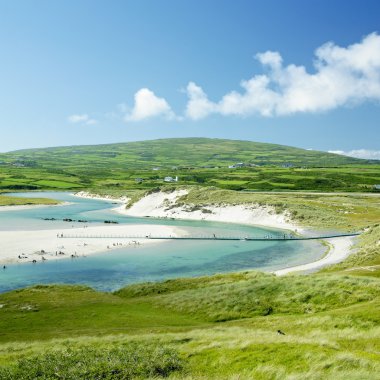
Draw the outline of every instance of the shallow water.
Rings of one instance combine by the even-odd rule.
[[[179,277],[190,277],[250,269],[257,269],[269,271],[314,261],[322,255],[324,248],[315,241],[170,241],[150,245],[124,247],[119,249],[75,259],[51,260],[35,264],[26,263],[10,265],[4,270],[0,270],[0,292],[35,284],[63,283],[70,284],[85,284],[100,290],[115,290],[126,284],[148,281],[155,281]],[[45,193],[18,193],[17,196],[47,197],[70,202],[70,205],[0,212],[0,230],[27,230],[69,228],[80,224],[63,222],[62,218],[81,219],[89,220],[89,225],[98,225],[105,220],[114,220],[120,223],[173,225],[184,228],[194,235],[206,234],[250,236],[257,236],[281,234],[279,230],[223,223],[199,221],[191,221],[128,217],[117,214],[111,210],[115,205],[110,202],[75,197],[67,193],[57,192]],[[54,218],[62,220],[47,221],[42,218]]]

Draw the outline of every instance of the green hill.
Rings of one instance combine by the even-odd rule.
[[[374,162],[322,152],[306,150],[287,146],[246,141],[200,138],[178,138],[126,143],[86,146],[76,146],[21,150],[0,155],[0,190],[75,189],[83,188],[148,189],[161,185],[165,176],[179,176],[181,185],[199,184],[237,190],[306,190],[329,191],[373,191],[373,185],[380,183],[380,168]]]
[[[172,138],[146,141],[99,145],[75,146],[23,150],[15,151],[2,156],[4,161],[12,160],[27,164],[48,167],[66,167],[74,164],[83,166],[89,164],[98,166],[111,165],[118,168],[145,169],[155,166],[167,167],[176,166],[196,167],[209,166],[226,166],[241,162],[248,164],[265,165],[276,165],[291,164],[295,166],[334,166],[365,163],[366,161],[354,158],[323,152],[315,151],[280,145],[247,141],[201,138]]]

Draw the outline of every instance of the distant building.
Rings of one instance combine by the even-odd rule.
[[[144,181],[143,178],[135,178],[135,182],[138,183],[142,183]]]
[[[280,166],[283,168],[291,168],[295,166],[291,163],[285,163]]]
[[[160,170],[160,167],[152,167],[154,168],[151,170],[156,171]]]
[[[246,166],[246,164],[242,162],[238,163],[232,165],[230,165],[227,167],[231,169],[236,168],[240,168]]]
[[[376,184],[372,187],[376,190],[380,190],[380,184]]]
[[[177,176],[174,178],[170,176],[168,176],[164,178],[164,182],[178,182],[178,176]]]

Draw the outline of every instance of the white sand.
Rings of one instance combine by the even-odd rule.
[[[128,246],[137,248],[142,245],[149,244],[158,244],[164,240],[114,238],[57,238],[62,233],[65,235],[89,235],[94,236],[105,235],[109,236],[124,235],[143,236],[150,235],[179,236],[185,234],[184,230],[171,226],[147,225],[106,225],[108,226],[87,227],[58,230],[20,231],[0,231],[0,240],[1,244],[0,257],[0,263],[30,262],[34,260],[41,261],[44,259],[58,259],[70,257],[73,255],[80,257],[95,253]],[[64,252],[66,255],[55,255],[60,251]],[[26,258],[18,258],[19,255]]]
[[[163,218],[169,218],[193,220],[200,220],[244,224],[262,226],[274,228],[302,231],[302,228],[291,222],[288,213],[277,214],[272,206],[261,206],[257,204],[245,205],[232,205],[206,206],[198,210],[192,210],[192,206],[186,205],[178,207],[176,203],[178,198],[188,193],[187,190],[179,190],[169,193],[157,192],[146,196],[135,203],[130,208],[126,209],[125,205],[115,208],[114,211],[125,215],[143,217],[145,216]]]
[[[39,204],[31,205],[18,205],[4,206],[0,206],[0,212],[3,211],[4,211],[25,210],[39,208],[56,207],[65,206],[71,204],[70,202],[62,202],[62,203],[50,205],[37,205]]]
[[[118,197],[106,196],[102,196],[97,194],[93,194],[89,192],[83,191],[81,191],[71,195],[83,198],[93,199],[100,200],[116,202],[126,204],[130,199],[127,197]]]
[[[317,261],[310,263],[293,267],[291,267],[275,271],[274,273],[279,276],[285,275],[291,273],[297,272],[314,271],[323,267],[341,262],[342,261],[349,256],[355,237],[341,237],[337,238],[325,239],[330,243],[330,249],[327,255],[321,259]]]

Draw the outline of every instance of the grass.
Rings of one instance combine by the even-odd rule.
[[[333,266],[324,270],[326,272],[334,272],[339,271],[352,274],[375,277],[380,277],[380,225],[378,224],[372,226],[366,230],[366,232],[362,234],[358,243],[356,246],[356,251],[343,262]]]
[[[15,364],[0,369],[0,378],[4,380],[55,379],[75,380],[80,379],[86,380],[91,379],[130,379],[163,378],[174,372],[182,369],[182,362],[175,350],[157,345],[135,344],[128,343],[110,348],[102,349],[87,346],[74,350],[69,347],[59,350],[18,360]]]
[[[330,274],[276,278],[270,275],[255,273],[238,273],[201,278],[172,280],[161,283],[152,283],[129,286],[113,294],[96,292],[84,287],[57,286],[29,288],[0,295],[0,303],[8,306],[0,308],[2,339],[3,343],[0,347],[0,363],[3,373],[10,370],[14,377],[22,379],[21,374],[31,367],[47,378],[53,369],[63,378],[69,378],[72,372],[80,379],[80,373],[107,373],[110,379],[167,376],[176,379],[344,379],[373,379],[380,370],[379,346],[380,338],[380,296],[378,279]],[[108,325],[108,329],[99,330],[97,324],[90,330],[83,330],[84,325],[93,325],[96,319],[105,319],[103,326]],[[149,325],[136,310],[136,305],[146,305],[145,313],[151,319]],[[103,304],[104,312],[94,316],[92,305]],[[27,319],[19,320],[20,313],[36,316],[29,325]],[[20,309],[24,304],[34,305],[39,311]],[[263,313],[263,304],[272,306],[272,313]],[[177,323],[186,319],[188,323],[179,328],[171,328]],[[145,372],[140,373],[130,366],[131,361]],[[136,372],[118,378],[122,370]],[[123,308],[130,313],[131,319],[124,319]],[[123,325],[123,330],[114,330],[115,324]],[[170,368],[164,374],[156,368]],[[171,323],[160,324],[163,318]],[[29,333],[31,329],[36,333],[32,338]],[[229,318],[214,318],[220,314]],[[280,329],[285,335],[276,333]],[[81,312],[74,312],[82,307]]]
[[[137,334],[146,329],[153,331],[172,331],[179,330],[198,324],[193,319],[182,314],[174,312],[168,315],[163,309],[153,305],[145,300],[128,300],[109,293],[97,292],[87,287],[79,286],[72,286],[48,285],[18,290],[0,295],[0,342],[21,341],[41,339],[41,333],[44,339],[82,335],[92,335],[95,331],[97,335],[104,335],[114,333],[130,333]]]
[[[60,202],[52,199],[42,198],[32,198],[16,197],[12,196],[0,195],[0,206],[4,206],[25,205],[55,205],[60,203]]]
[[[208,321],[216,322],[276,314],[311,314],[372,300],[380,293],[380,283],[374,279],[366,278],[354,278],[347,276],[316,276],[296,277],[290,276],[281,278],[263,273],[247,272],[239,275],[240,279],[234,275],[233,280],[225,276],[217,277],[215,282],[212,277],[190,281],[190,285],[196,283],[196,287],[186,288],[187,279],[164,282],[165,290],[159,286],[160,296],[155,296],[154,303],[162,307],[168,308],[174,312],[183,312]],[[122,295],[129,292],[138,292],[139,288],[143,287],[142,293],[149,294],[149,285],[143,284],[120,290],[117,294]],[[156,291],[155,284],[151,284],[152,290]]]

